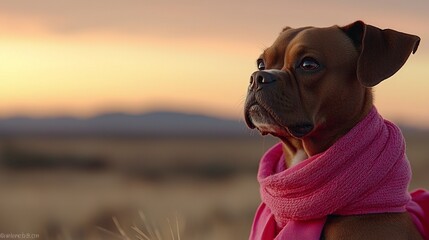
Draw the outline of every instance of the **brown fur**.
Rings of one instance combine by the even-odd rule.
[[[401,68],[411,53],[416,51],[420,40],[417,36],[407,34],[388,29],[383,30],[359,21],[343,27],[336,26],[325,28],[308,27],[296,29],[285,27],[271,47],[264,50],[258,61],[263,63],[266,71],[258,71],[252,74],[251,81],[245,106],[246,121],[250,128],[256,128],[263,134],[271,134],[280,138],[283,142],[287,165],[290,166],[292,158],[298,149],[304,149],[308,156],[323,152],[361,120],[370,110],[373,104],[372,92],[370,88],[392,75]],[[407,213],[385,213],[354,216],[329,216],[323,232],[323,239],[422,239]],[[303,68],[309,59],[319,65],[314,71]]]

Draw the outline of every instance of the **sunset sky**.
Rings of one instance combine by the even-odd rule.
[[[0,117],[19,115],[39,116],[68,115],[85,117],[108,111],[122,111],[134,113],[158,109],[186,111],[231,118],[241,118],[243,104],[250,74],[256,70],[255,60],[262,50],[270,45],[283,27],[346,25],[359,19],[381,28],[390,28],[420,36],[422,40],[417,52],[395,76],[375,88],[375,103],[381,113],[387,118],[404,123],[429,127],[429,5],[428,0],[416,0],[411,3],[400,0],[377,2],[368,0],[352,1],[278,1],[186,0],[182,1],[164,0],[151,1],[147,0],[36,0],[1,0],[0,8]]]

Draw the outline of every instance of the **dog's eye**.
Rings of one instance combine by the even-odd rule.
[[[263,60],[262,59],[258,59],[257,62],[257,66],[258,70],[265,70],[265,64]]]
[[[304,58],[301,62],[299,66],[302,69],[306,71],[312,71],[317,70],[320,66],[320,65],[315,59],[311,58]]]

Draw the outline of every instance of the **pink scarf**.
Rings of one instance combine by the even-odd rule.
[[[327,150],[305,160],[289,169],[285,169],[285,164],[281,143],[274,146],[262,157],[259,168],[258,179],[260,187],[262,202],[255,216],[250,239],[266,240],[277,239],[319,239],[327,216],[332,214],[343,215],[409,211],[412,215],[413,219],[423,236],[429,239],[429,193],[422,191],[418,191],[412,194],[413,200],[407,190],[411,175],[410,166],[405,154],[405,145],[403,137],[398,127],[382,118],[374,107],[368,115],[350,131]]]

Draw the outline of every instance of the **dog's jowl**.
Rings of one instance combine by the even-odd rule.
[[[419,37],[389,29],[381,29],[358,21],[347,26],[284,28],[271,46],[263,51],[256,61],[257,71],[251,74],[244,111],[247,125],[263,134],[270,134],[279,138],[280,143],[274,146],[262,157],[258,174],[262,202],[256,212],[249,239],[291,239],[295,240],[338,239],[429,239],[429,192],[422,190],[408,192],[411,170],[405,151],[404,137],[398,127],[381,116],[374,105],[371,88],[395,74],[405,63],[411,54],[416,52],[420,41]]]

